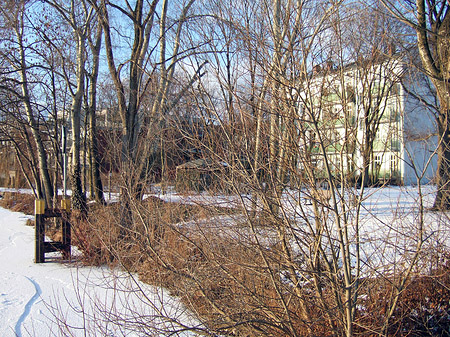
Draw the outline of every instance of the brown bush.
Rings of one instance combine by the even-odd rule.
[[[399,301],[392,318],[390,320],[385,332],[390,336],[450,336],[450,271],[449,264],[447,263],[427,275],[418,274],[408,281],[407,285],[400,295]],[[385,324],[390,302],[395,294],[394,279],[380,277],[376,279],[365,280],[362,289],[364,294],[358,314],[358,335],[371,336],[367,331],[379,329]]]
[[[116,247],[120,245],[119,227],[116,222],[116,215],[119,209],[117,205],[113,204],[108,206],[91,205],[88,213],[88,217],[80,216],[75,213],[71,213],[72,237],[72,244],[78,247],[83,252],[82,260],[85,264],[92,265],[96,265],[113,264],[117,263],[115,256]]]
[[[305,284],[301,295],[293,291],[292,285],[284,283],[279,276],[284,267],[280,263],[280,247],[265,247],[264,255],[268,261],[263,261],[260,247],[242,237],[237,240],[232,230],[230,235],[220,230],[220,226],[210,226],[216,211],[196,206],[177,205],[153,200],[134,207],[140,210],[142,224],[137,222],[123,239],[124,244],[114,251],[113,256],[129,269],[138,273],[141,280],[153,284],[162,285],[181,298],[187,306],[200,315],[209,328],[220,333],[253,336],[286,336],[292,328],[300,335],[327,336],[335,333],[331,324],[338,325],[337,313],[333,312],[333,288],[326,285],[328,281],[323,279],[323,295],[329,308],[322,307],[315,294],[312,285]],[[432,277],[417,276],[402,293],[398,308],[388,328],[388,335],[448,335],[449,276],[447,267]],[[392,280],[380,278],[362,281],[360,303],[355,331],[358,335],[371,336],[383,326],[392,292]],[[302,321],[299,300],[305,301],[313,321],[308,322]],[[147,228],[163,228],[156,234]],[[177,224],[183,221],[191,221],[185,225]],[[201,219],[211,219],[206,223],[202,223]],[[277,276],[272,280],[270,273]]]
[[[151,253],[138,271],[141,279],[146,282],[162,285],[171,290],[174,295],[180,296],[185,304],[201,316],[210,328],[218,332],[249,335],[280,336],[288,334],[288,319],[297,322],[295,328],[300,332],[307,334],[307,326],[312,322],[303,322],[300,318],[299,305],[289,285],[283,285],[278,277],[276,285],[284,292],[284,296],[291,298],[288,306],[289,318],[287,319],[279,296],[262,258],[258,247],[254,244],[239,242],[234,238],[216,234],[216,229],[183,230],[175,226],[171,226],[164,232],[164,236],[159,242],[157,251]],[[322,321],[314,327],[316,335],[326,335],[331,329]],[[321,315],[311,297],[311,310],[317,310],[316,314]],[[273,261],[272,269],[279,272],[278,261]]]
[[[401,295],[400,301],[395,313],[395,320],[390,329],[391,332],[400,331],[408,331],[410,335],[425,336],[450,336],[450,265],[448,262],[428,275],[418,275],[414,276],[409,285]]]
[[[231,237],[217,235],[216,228],[208,229],[197,227],[196,221],[218,214],[216,209],[207,209],[196,206],[165,203],[152,198],[140,203],[133,204],[133,215],[137,221],[125,228],[120,228],[120,220],[118,216],[119,205],[111,205],[90,210],[88,220],[74,222],[74,241],[84,253],[84,262],[94,264],[119,264],[128,270],[139,274],[141,280],[153,284],[161,285],[170,290],[173,294],[181,297],[185,304],[203,317],[211,328],[218,330],[251,331],[260,329],[266,325],[265,331],[279,331],[275,321],[265,313],[268,309],[282,316],[276,294],[271,281],[264,272],[263,262],[256,245],[244,245]],[[174,225],[184,221],[191,221],[189,226]],[[292,314],[296,315],[295,301],[292,301]],[[234,327],[234,321],[243,321],[238,327]],[[265,298],[264,303],[259,302],[261,298]],[[221,313],[226,313],[227,319]]]
[[[268,247],[264,252],[267,262],[263,260],[259,246],[243,235],[246,225],[230,227],[223,231],[223,224],[214,222],[219,210],[192,205],[184,205],[164,202],[155,198],[132,204],[132,211],[135,221],[126,228],[120,226],[119,205],[99,206],[89,211],[89,217],[84,221],[74,222],[74,230],[77,244],[84,254],[84,263],[97,264],[119,264],[131,272],[137,272],[141,280],[148,283],[163,286],[177,296],[194,312],[198,313],[209,328],[220,333],[255,336],[280,336],[289,335],[292,328],[301,334],[330,335],[331,330],[323,310],[317,303],[314,296],[308,288],[303,292],[313,317],[317,319],[313,322],[304,322],[301,318],[299,299],[289,284],[285,284],[279,275],[283,267],[280,263],[279,247]],[[269,268],[275,277],[271,278]],[[288,303],[286,309],[282,301]],[[234,213],[228,209],[225,213]],[[205,218],[211,221],[202,222]]]
[[[24,213],[28,215],[34,215],[34,205],[35,197],[31,194],[27,194],[15,192],[4,192],[2,195],[2,199],[0,199],[0,206],[4,208],[9,209],[15,212],[20,212]]]

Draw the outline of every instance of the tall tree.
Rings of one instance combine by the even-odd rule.
[[[450,91],[449,83],[450,73],[450,3],[446,0],[429,0],[403,1],[381,0],[387,9],[400,20],[415,29],[417,36],[417,45],[424,70],[435,87],[440,105],[440,110],[436,117],[438,129],[438,165],[436,178],[437,186],[437,192],[434,204],[434,209],[446,210],[450,209]]]
[[[90,0],[99,16],[104,33],[105,50],[109,71],[113,81],[118,103],[118,111],[121,121],[122,142],[119,163],[124,179],[120,193],[122,210],[121,222],[123,226],[128,226],[132,221],[132,213],[130,207],[130,202],[138,193],[135,186],[140,184],[141,176],[136,173],[135,162],[138,157],[138,140],[142,119],[139,115],[141,96],[148,83],[149,77],[145,78],[148,58],[148,52],[158,0],[154,0],[150,5],[144,0],[137,0],[133,8],[127,1],[125,6],[104,0]],[[131,23],[134,35],[131,41],[132,48],[126,60],[119,60],[114,49],[113,34],[111,28],[111,10],[116,11]],[[122,69],[127,63],[129,71],[128,76],[125,80],[121,73]],[[128,99],[125,97],[128,91]]]
[[[103,30],[101,25],[97,24],[95,28],[96,32],[93,34],[88,34],[88,42],[92,57],[92,63],[91,70],[88,74],[89,80],[87,97],[88,95],[88,112],[89,134],[89,147],[90,187],[91,185],[90,193],[92,198],[99,202],[104,202],[103,190],[103,186],[100,174],[100,162],[98,146],[96,119],[97,105],[97,86],[99,73],[100,59],[100,54]]]
[[[182,35],[184,27],[189,20],[188,14],[196,0],[176,3],[180,6],[180,13],[170,9],[172,2],[168,0],[160,1],[156,0],[151,1],[139,0],[131,4],[103,0],[99,1],[89,0],[99,15],[104,34],[104,45],[110,74],[113,82],[118,103],[118,111],[121,121],[121,135],[122,139],[120,160],[124,181],[121,196],[125,214],[129,212],[127,205],[130,199],[142,197],[143,187],[148,179],[148,175],[155,160],[160,143],[157,139],[157,129],[164,123],[166,115],[180,99],[185,90],[182,90],[169,100],[169,93],[174,84],[177,65],[187,54],[182,43]],[[115,35],[112,29],[113,20],[120,17],[133,34],[130,38]],[[132,46],[128,54],[119,54],[115,46],[128,43]],[[142,104],[151,87],[155,91],[148,107],[144,109]],[[196,71],[189,83],[192,84],[198,76]],[[159,33],[153,28],[158,25]],[[124,76],[125,69],[128,74]]]
[[[72,163],[71,168],[72,200],[74,207],[78,209],[85,209],[86,199],[82,184],[81,155],[81,125],[83,110],[83,99],[86,93],[86,76],[87,78],[86,66],[88,51],[92,54],[92,71],[90,75],[89,105],[88,110],[90,125],[95,127],[94,119],[95,115],[95,99],[97,79],[98,75],[100,44],[102,30],[98,28],[96,12],[85,0],[77,1],[73,0],[69,2],[54,0],[49,0],[45,2],[53,7],[66,24],[71,28],[73,38],[75,42],[75,52],[76,58],[74,62],[75,74],[71,74],[70,70],[64,70],[65,78],[67,82],[72,98],[70,113],[72,136]],[[55,46],[66,60],[70,58],[65,51],[61,47]],[[92,171],[98,169],[93,160],[90,166]],[[90,143],[95,145],[95,140],[93,141],[94,134],[91,132]],[[103,198],[99,195],[95,195],[99,201]],[[92,35],[96,35],[94,43]],[[97,33],[93,32],[97,26]],[[94,149],[90,146],[90,153]],[[97,182],[99,174],[97,173]],[[73,76],[75,80],[73,84]]]
[[[7,81],[14,84],[9,87],[9,91],[14,94],[22,105],[26,118],[27,123],[25,132],[30,132],[31,136],[26,135],[27,143],[31,152],[36,151],[37,158],[36,163],[38,167],[35,184],[38,198],[45,198],[47,205],[52,205],[53,195],[53,186],[50,175],[48,161],[48,156],[44,138],[41,128],[43,124],[43,118],[39,113],[37,104],[35,104],[32,89],[37,85],[28,78],[35,76],[37,69],[45,70],[45,66],[40,66],[36,63],[36,59],[40,59],[41,55],[39,48],[36,48],[36,41],[32,41],[29,24],[32,20],[28,15],[29,5],[27,1],[20,1],[18,2],[7,2],[2,8],[1,12],[2,20],[5,24],[5,28],[9,29],[7,45],[8,51],[4,50],[1,52],[4,62],[8,64],[8,76]]]

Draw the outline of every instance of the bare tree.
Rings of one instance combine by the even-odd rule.
[[[183,48],[181,39],[184,26],[189,20],[188,14],[194,2],[193,0],[181,4],[179,17],[172,18],[169,14],[168,9],[170,2],[166,0],[161,3],[161,13],[157,13],[159,2],[155,0],[151,2],[138,0],[133,7],[129,4],[123,5],[105,1],[91,1],[99,16],[104,32],[105,49],[109,68],[117,95],[118,111],[121,121],[122,148],[120,157],[121,167],[121,172],[124,178],[121,194],[122,202],[124,209],[124,221],[130,217],[128,203],[130,199],[142,197],[143,187],[146,183],[157,155],[161,138],[157,137],[159,128],[164,129],[163,124],[166,115],[173,107],[183,94],[182,89],[173,100],[168,101],[168,94],[175,81],[175,70],[179,60],[186,56],[186,52]],[[111,26],[113,13],[127,19],[133,31],[134,35],[130,42],[123,40],[119,43],[130,43],[132,47],[128,56],[118,57],[114,49],[115,38]],[[155,88],[155,92],[149,106],[145,110],[142,103],[150,88]],[[190,85],[194,82],[198,75],[193,75]],[[154,32],[156,25],[159,25],[159,33]],[[124,77],[123,72],[127,68],[128,76]],[[173,41],[168,38],[173,32]],[[169,43],[171,48],[169,53]]]
[[[9,64],[9,79],[14,85],[7,89],[16,96],[23,106],[24,111],[27,118],[27,128],[31,134],[31,138],[25,137],[31,141],[29,144],[29,150],[36,149],[37,157],[36,163],[38,167],[35,184],[38,198],[45,198],[47,204],[51,206],[53,197],[53,187],[49,171],[48,156],[41,129],[43,118],[39,113],[37,106],[33,101],[32,85],[29,79],[32,75],[30,71],[37,68],[29,58],[39,55],[38,50],[33,47],[33,43],[28,42],[28,34],[30,31],[28,25],[29,19],[27,10],[29,5],[26,1],[22,1],[18,3],[8,3],[2,10],[2,17],[7,26],[10,30],[8,52],[3,50],[2,55],[3,59]]]
[[[400,2],[385,0],[381,1],[386,7],[396,18],[409,25],[416,31],[417,37],[417,44],[424,71],[435,86],[440,106],[440,111],[436,116],[436,120],[438,127],[439,143],[438,154],[438,167],[436,181],[438,189],[434,205],[434,209],[444,210],[449,209],[450,205],[449,168],[450,155],[449,136],[450,132],[448,120],[449,112],[449,89],[448,85],[449,51],[450,11],[450,4],[446,1],[442,0],[424,1],[424,0]]]
[[[374,141],[386,112],[386,100],[400,76],[395,70],[397,59],[370,47],[363,54],[343,32],[351,13],[343,1],[289,0],[226,2],[209,3],[200,25],[194,28],[188,14],[196,9],[193,0],[179,3],[181,11],[172,16],[169,1],[123,3],[90,0],[93,11],[81,11],[99,15],[101,25],[84,38],[81,56],[84,67],[69,75],[85,82],[87,41],[92,51],[91,88],[84,82],[73,85],[72,98],[82,89],[90,114],[94,117],[96,68],[102,30],[110,73],[116,94],[110,105],[117,103],[122,141],[116,145],[121,173],[122,203],[108,205],[82,219],[76,228],[80,248],[93,263],[117,263],[145,280],[171,289],[201,320],[202,324],[186,324],[164,312],[143,316],[126,302],[127,313],[99,304],[92,320],[102,317],[107,325],[126,325],[138,333],[175,333],[187,331],[213,335],[282,336],[322,335],[353,336],[362,333],[391,334],[399,302],[423,256],[427,236],[421,181],[423,167],[413,165],[418,187],[417,209],[396,209],[388,219],[378,219],[376,202],[370,197],[382,192],[361,187],[345,175],[355,173],[357,146],[363,154],[362,175],[368,176],[374,149]],[[171,152],[179,150],[181,141],[190,144],[190,156],[201,159],[189,179],[198,181],[207,193],[187,196],[185,204],[166,202],[154,196],[142,200],[143,193],[150,190],[149,172],[158,159],[163,168]],[[126,21],[134,36],[129,40],[116,39],[114,24],[115,15]],[[143,290],[132,287],[127,289],[138,296],[145,305],[154,305]],[[147,326],[155,319],[170,323],[169,328],[160,330]],[[368,301],[380,288],[386,296],[382,301]],[[115,46],[122,46],[129,42],[128,54],[119,54]],[[210,201],[215,193],[220,193],[220,204]],[[371,233],[390,231],[380,239]],[[374,29],[374,41],[378,43],[379,31]],[[203,47],[192,51],[200,39]],[[180,130],[171,130],[173,119]],[[186,70],[183,77],[174,69]],[[331,40],[339,44],[331,48]]]
[[[97,135],[96,117],[97,109],[97,85],[99,72],[101,43],[103,30],[101,25],[97,23],[96,32],[97,33],[88,35],[88,41],[92,56],[92,61],[91,72],[88,73],[89,79],[88,103],[89,139],[89,165],[90,169],[89,173],[90,177],[90,184],[91,188],[90,191],[91,197],[100,202],[104,202],[103,190],[103,186],[100,174],[100,162]]]
[[[366,159],[360,170],[364,176],[373,162],[373,146],[381,123],[394,124],[398,111],[391,110],[386,102],[394,97],[403,75],[403,63],[387,48],[392,46],[386,41],[384,49],[367,47],[364,59],[352,56],[362,54],[350,49],[348,40],[341,47],[341,55],[330,53],[330,36],[345,40],[338,28],[347,23],[335,13],[346,10],[338,5],[315,11],[307,11],[312,2],[302,2],[302,6],[285,9],[288,3],[274,1],[272,6],[259,11],[246,3],[242,12],[235,6],[227,11],[223,2],[220,12],[224,17],[221,21],[231,32],[221,29],[207,31],[209,36],[225,31],[224,45],[214,45],[215,59],[210,60],[208,75],[201,80],[200,92],[193,92],[204,115],[206,135],[199,144],[204,156],[215,163],[211,169],[227,190],[235,191],[241,204],[238,209],[243,219],[237,223],[247,228],[220,237],[238,237],[243,246],[233,248],[242,254],[251,252],[261,258],[251,266],[246,263],[246,271],[262,274],[273,300],[278,304],[276,311],[264,306],[262,296],[246,294],[247,305],[256,309],[259,325],[249,319],[245,306],[228,310],[211,294],[203,293],[215,314],[225,317],[221,323],[228,328],[234,324],[269,332],[270,326],[288,335],[324,333],[314,322],[317,314],[328,330],[338,335],[352,336],[357,333],[361,323],[359,305],[376,282],[379,265],[368,267],[368,258],[361,246],[364,211],[361,204],[368,199],[364,187],[358,190],[354,181],[345,178],[346,172],[356,173],[356,151],[365,152]],[[209,251],[203,244],[200,249],[202,256],[224,270],[224,277],[241,290],[248,285],[234,273],[233,267],[224,266],[225,254]],[[400,290],[409,282],[410,271],[417,265],[417,258],[405,258],[406,271],[397,285]],[[418,234],[408,243],[415,247],[413,256],[422,254],[422,219],[417,224]],[[254,24],[251,16],[265,27],[257,32],[235,22]],[[388,318],[379,325],[364,327],[384,333],[390,324]],[[251,158],[249,167],[233,160],[244,154]],[[235,68],[228,61],[233,56],[248,63]],[[277,14],[290,13],[289,17],[279,18],[279,26],[269,24]],[[227,36],[242,38],[238,44],[227,44]],[[395,312],[396,300],[389,302],[391,313]],[[308,21],[320,15],[323,21]],[[357,94],[360,106],[355,108]],[[297,187],[291,191],[288,182]],[[205,233],[200,223],[198,232]],[[380,37],[374,31],[374,41]],[[227,98],[232,95],[232,105]],[[361,136],[361,129],[368,131]],[[400,292],[393,296],[398,299]]]
[[[76,57],[74,69],[75,74],[71,74],[71,69],[64,69],[62,73],[66,81],[72,96],[71,117],[72,143],[72,163],[71,167],[72,195],[74,207],[78,209],[85,209],[86,205],[85,194],[82,187],[81,152],[81,129],[83,110],[83,98],[87,97],[86,109],[89,122],[89,158],[90,176],[92,197],[99,201],[103,199],[98,163],[96,156],[95,122],[96,106],[96,90],[99,65],[100,61],[99,56],[101,45],[102,30],[95,11],[86,1],[73,1],[67,4],[56,1],[47,1],[46,3],[55,9],[64,22],[71,28],[75,43]],[[53,47],[60,53],[63,59],[70,60],[70,56],[64,48],[53,43]],[[92,71],[87,74],[86,67],[90,55]],[[52,38],[44,30],[42,34],[46,37],[47,41],[52,45]],[[89,75],[89,81],[86,85],[86,79]],[[75,83],[72,82],[75,76]],[[71,66],[70,62],[66,63]]]

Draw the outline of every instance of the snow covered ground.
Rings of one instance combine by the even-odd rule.
[[[374,272],[378,273],[383,271],[388,272],[395,268],[408,265],[410,258],[414,253],[421,228],[424,237],[423,252],[420,257],[423,265],[429,264],[428,258],[432,257],[435,264],[444,259],[445,252],[450,249],[450,213],[429,211],[433,204],[436,191],[434,186],[423,186],[420,196],[418,188],[413,186],[401,187],[366,188],[364,194],[358,219],[352,219],[347,228],[350,238],[354,238],[357,227],[360,238],[360,253],[363,261],[362,272],[368,276]],[[154,195],[166,201],[194,204],[211,205],[225,207],[242,206],[242,201],[249,210],[251,206],[250,196],[245,196],[241,199],[233,195],[221,196],[210,195],[206,192],[189,195],[180,195],[172,191],[162,193],[156,189]],[[307,206],[302,192],[300,197],[301,211],[299,207],[299,191],[287,190],[282,195],[283,208],[290,217],[298,221],[299,229],[303,230],[302,225],[305,215],[313,217],[313,206]],[[225,216],[185,224],[192,226],[192,230],[196,230],[197,226],[204,227],[216,226],[218,233],[225,231],[231,236],[233,225],[242,220],[242,215],[237,214],[230,216]],[[333,228],[334,215],[330,214],[327,221],[329,228]],[[423,203],[423,223],[420,219],[419,198]],[[271,235],[263,231],[260,239],[263,240]],[[350,207],[347,211],[347,215],[354,213],[355,209]],[[437,259],[442,252],[443,259]],[[306,238],[310,233],[305,229]],[[355,194],[359,194],[360,190],[354,190]],[[347,201],[347,207],[351,204]]]
[[[131,275],[106,268],[81,267],[74,263],[58,263],[55,258],[44,264],[34,264],[34,228],[25,225],[28,216],[0,208],[0,336],[140,336],[146,334],[165,336],[181,327],[173,322],[180,321],[191,326],[199,324],[177,300],[162,289],[142,284]],[[387,188],[368,191],[368,198],[364,200],[360,221],[362,233],[361,250],[370,269],[375,270],[387,264],[392,265],[405,256],[415,239],[418,218],[417,205],[418,192],[413,188]],[[432,250],[441,245],[444,251],[450,247],[450,220],[446,214],[435,212],[425,212],[425,229],[427,240]],[[173,192],[166,194],[155,194],[168,201],[230,206],[238,200],[231,196],[212,196],[205,194],[190,196],[180,196]],[[431,207],[434,194],[433,188],[426,188],[424,198],[426,207]],[[286,194],[285,201],[295,207],[296,203]],[[175,335],[188,336],[194,333],[181,332]],[[225,217],[224,221],[233,222],[232,218]],[[172,320],[162,319],[169,316]]]
[[[0,337],[17,336],[141,336],[145,333],[164,335],[169,331],[178,330],[178,326],[160,318],[164,316],[194,325],[195,321],[177,300],[169,296],[164,290],[142,284],[129,275],[118,272],[113,272],[107,268],[77,267],[76,263],[59,263],[51,259],[43,264],[34,264],[34,228],[25,225],[28,216],[0,208]],[[120,321],[132,317],[141,319],[135,326],[132,321]],[[181,333],[183,337],[189,333]]]

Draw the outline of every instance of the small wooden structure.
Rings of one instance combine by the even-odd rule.
[[[35,263],[45,263],[45,253],[61,251],[64,259],[69,259],[71,255],[71,227],[68,220],[71,206],[70,199],[65,199],[61,200],[61,209],[46,209],[45,204],[45,200],[37,199],[35,202]],[[61,218],[62,241],[60,242],[45,241],[45,218],[49,218],[51,217],[56,217]]]
[[[209,159],[197,159],[180,165],[176,167],[176,191],[183,192],[194,191],[199,192],[212,187],[218,188],[222,174],[226,171],[226,165],[223,165],[216,163]]]

